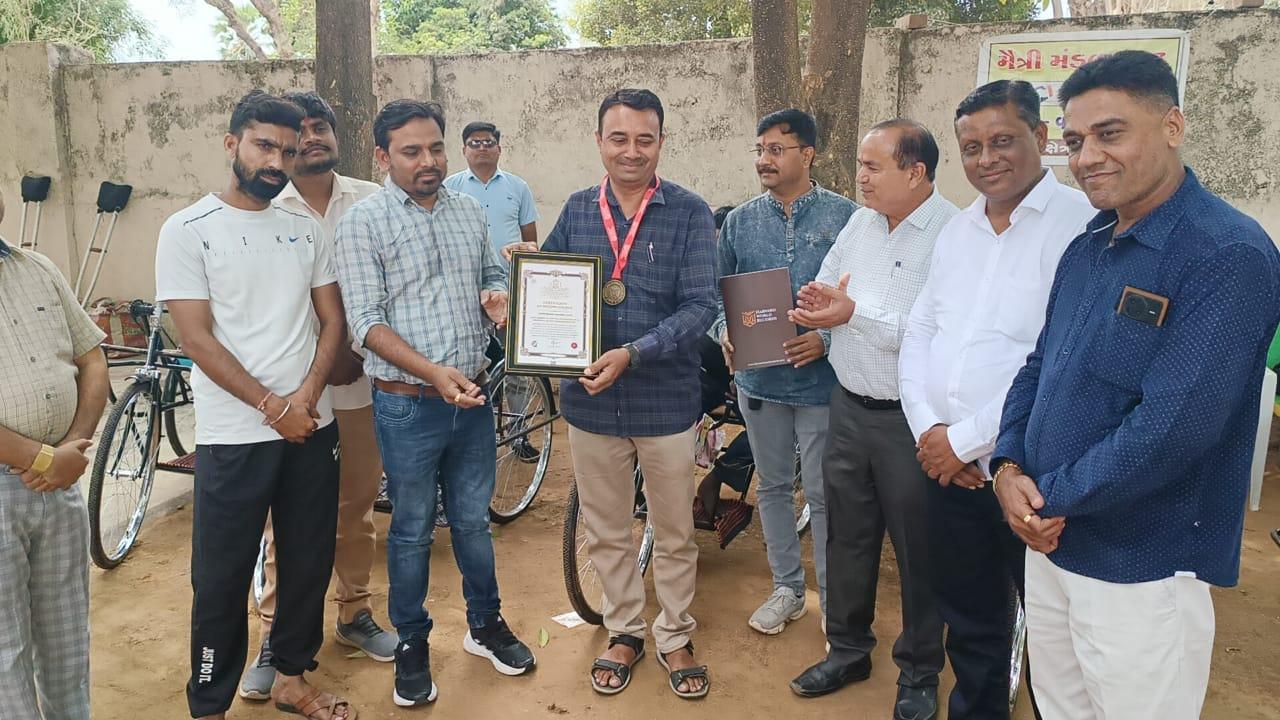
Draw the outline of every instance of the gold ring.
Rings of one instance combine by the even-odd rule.
[[[1025,524],[1029,524],[1030,519],[1033,517],[1033,514],[1028,514],[1023,517],[1022,522]]]
[[[453,404],[458,404],[463,396],[463,392],[458,392],[455,396],[453,400]]]

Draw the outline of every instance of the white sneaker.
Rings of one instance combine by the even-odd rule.
[[[801,618],[806,611],[804,594],[798,595],[791,589],[787,587],[778,587],[764,603],[753,614],[749,620],[750,627],[765,635],[775,635],[781,633],[785,628],[788,622]]]

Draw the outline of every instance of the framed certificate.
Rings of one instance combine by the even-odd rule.
[[[598,256],[535,252],[515,252],[512,257],[508,323],[505,349],[507,372],[512,374],[569,377],[577,377],[599,357],[601,337],[601,295],[603,264]]]

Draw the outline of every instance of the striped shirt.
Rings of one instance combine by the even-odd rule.
[[[886,216],[868,207],[861,208],[852,215],[824,260],[816,280],[835,286],[844,273],[851,273],[847,294],[856,302],[854,314],[847,324],[834,328],[828,358],[841,385],[850,392],[877,399],[899,399],[898,354],[910,311],[927,277],[935,241],[944,226],[959,210],[936,190],[890,233]]]
[[[419,353],[434,363],[453,368],[474,379],[485,367],[490,324],[479,301],[482,289],[506,291],[506,272],[489,242],[486,215],[478,200],[441,186],[434,210],[424,209],[388,177],[379,191],[352,207],[341,220],[336,236],[338,274],[349,323],[357,341],[364,346],[369,332],[375,325],[387,325]],[[422,380],[380,357],[375,351],[366,355],[364,369],[370,378],[422,384]]]
[[[94,349],[106,336],[80,307],[66,281],[51,261],[40,254],[10,246],[0,239],[0,425],[22,436],[42,443],[53,444],[64,438],[73,420],[78,400],[76,359]]]

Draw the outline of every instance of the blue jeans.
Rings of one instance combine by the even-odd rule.
[[[388,482],[387,490],[394,507],[388,536],[389,616],[402,641],[412,637],[427,638],[433,625],[425,607],[438,492],[443,489],[454,555],[462,577],[469,626],[476,629],[500,613],[500,604],[488,511],[494,490],[496,449],[493,410],[488,403],[473,409],[459,409],[436,397],[411,397],[374,390],[375,431]]]
[[[756,490],[767,553],[775,588],[785,586],[802,595],[805,590],[804,570],[801,561],[801,543],[795,528],[796,518],[794,484],[797,443],[800,451],[800,467],[804,497],[810,508],[810,528],[813,539],[813,558],[821,608],[825,616],[827,567],[826,557],[827,519],[821,460],[826,446],[829,411],[828,405],[795,406],[763,401],[759,409],[752,409],[748,394],[739,390],[739,407],[744,417],[759,480]]]

